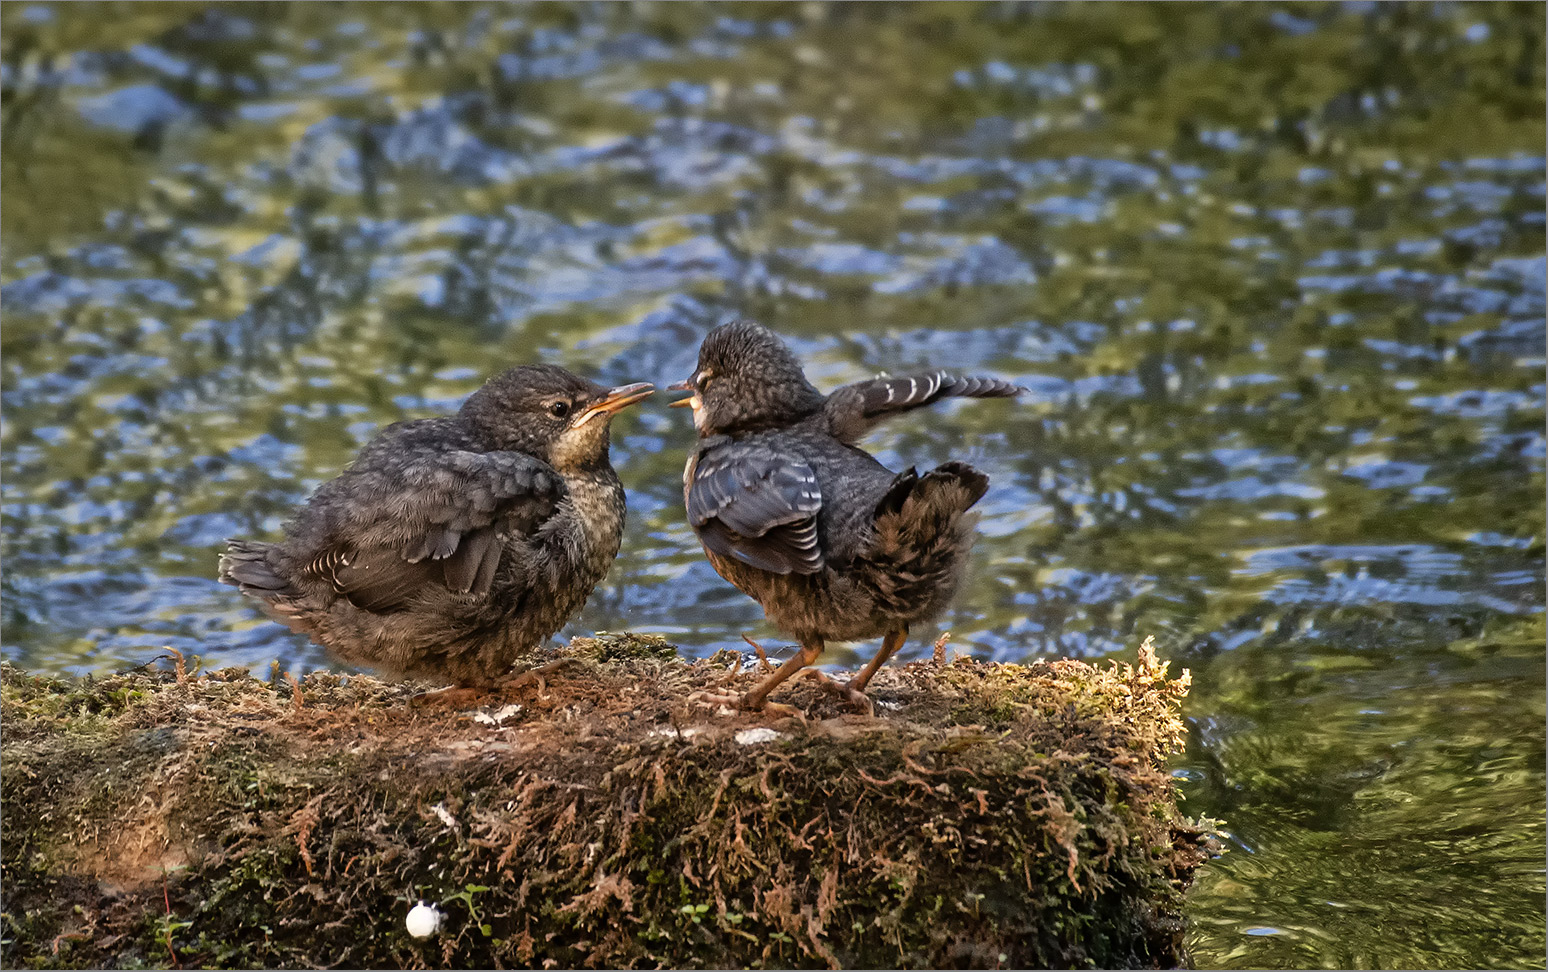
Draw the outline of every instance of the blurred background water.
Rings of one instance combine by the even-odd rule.
[[[220,665],[312,669],[327,660],[212,579],[224,537],[275,537],[287,512],[386,422],[447,411],[499,367],[543,359],[610,381],[681,379],[709,327],[749,315],[787,336],[823,389],[885,371],[941,366],[1014,378],[1032,389],[1019,406],[963,402],[897,421],[868,442],[893,467],[966,457],[992,476],[970,580],[941,627],[975,658],[1010,660],[1126,653],[1147,633],[1193,678],[1190,751],[1176,763],[1189,810],[1225,819],[1231,851],[1203,872],[1189,902],[1195,961],[1207,967],[1544,966],[1544,491],[1545,243],[1544,8],[1537,4],[338,4],[6,4],[0,8],[0,270],[4,657],[36,670],[121,670],[172,646]],[[571,630],[662,631],[693,654],[772,634],[754,604],[714,576],[683,520],[679,475],[692,430],[657,400],[615,422],[614,460],[630,493],[624,553]]]

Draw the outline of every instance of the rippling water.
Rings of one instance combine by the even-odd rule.
[[[1195,959],[1204,966],[1512,966],[1544,963],[1544,24],[1540,5],[1167,5],[114,5],[6,3],[0,10],[0,275],[5,656],[38,670],[112,670],[148,660],[167,644],[219,664],[314,668],[327,660],[212,579],[225,536],[274,536],[287,512],[386,422],[448,410],[500,366],[544,359],[611,381],[683,378],[705,331],[733,315],[753,316],[789,337],[821,388],[883,372],[942,365],[1012,377],[1032,389],[1019,406],[963,402],[895,422],[869,443],[892,466],[967,457],[993,477],[969,584],[941,626],[977,658],[1103,657],[1154,633],[1166,654],[1194,671],[1192,748],[1178,764],[1191,811],[1224,818],[1233,849],[1202,874],[1191,903]],[[632,509],[623,555],[571,630],[653,629],[697,653],[771,634],[755,605],[713,575],[682,519],[679,473],[692,430],[658,401],[617,421],[614,454]]]

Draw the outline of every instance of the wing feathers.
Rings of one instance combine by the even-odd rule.
[[[1004,380],[981,376],[957,377],[943,371],[894,378],[878,378],[843,386],[830,396],[825,407],[833,435],[851,444],[888,417],[950,397],[986,398],[1015,396],[1024,389]]]
[[[331,581],[335,591],[365,610],[382,613],[402,608],[414,594],[432,584],[459,593],[487,594],[491,588],[504,550],[498,533],[531,534],[553,514],[566,488],[556,472],[540,461],[524,454],[456,452],[425,455],[420,461],[389,468],[361,469],[346,485],[367,502],[339,503],[340,517],[331,541],[311,560],[308,570]]]
[[[691,525],[709,551],[773,573],[815,573],[823,564],[817,533],[817,517],[822,505],[821,490],[814,471],[798,457],[771,448],[741,443],[722,443],[704,447],[693,467],[686,490],[686,503]]]
[[[443,569],[446,587],[461,594],[476,590],[479,577],[484,573],[485,559],[491,557],[496,564],[499,556],[496,540],[496,533],[494,527],[486,527],[467,534],[457,552],[445,558]],[[489,589],[487,585],[477,593],[485,593]],[[492,583],[493,571],[489,570],[488,575]]]

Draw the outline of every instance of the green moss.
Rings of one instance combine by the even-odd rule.
[[[723,717],[686,703],[690,693],[756,677],[715,660],[682,663],[655,637],[604,635],[571,646],[584,661],[512,696],[523,708],[501,725],[408,705],[409,689],[364,677],[310,676],[295,690],[228,671],[205,676],[142,673],[85,683],[0,672],[5,721],[4,806],[7,958],[26,966],[172,964],[236,967],[457,965],[660,966],[1149,966],[1181,962],[1180,893],[1205,855],[1203,831],[1179,815],[1163,760],[1182,740],[1178,708],[1187,680],[1169,680],[1151,657],[1134,666],[921,664],[885,670],[873,685],[885,718],[852,716],[805,679],[781,696],[806,710],[808,720]],[[422,897],[447,915],[437,939],[410,939],[402,917]],[[735,732],[757,724],[782,733],[773,741],[739,744]]]
[[[578,637],[572,641],[569,650],[576,655],[593,658],[599,661],[615,661],[630,658],[651,658],[659,660],[671,660],[677,657],[676,647],[660,635],[647,634],[598,632],[596,637]]]

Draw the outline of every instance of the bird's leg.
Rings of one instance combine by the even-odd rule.
[[[823,649],[822,642],[800,647],[796,653],[776,670],[766,675],[752,690],[741,696],[698,692],[689,697],[691,701],[703,704],[728,706],[746,711],[765,711],[804,719],[804,714],[792,707],[767,701],[767,696],[777,687],[803,668],[815,661]]]
[[[823,649],[823,643],[819,641],[813,644],[803,644],[795,655],[782,664],[777,670],[766,676],[750,691],[741,698],[739,707],[748,711],[757,711],[763,709],[768,695],[781,684],[802,669],[816,661]]]
[[[860,672],[850,680],[847,687],[856,692],[863,692],[870,679],[883,664],[903,646],[908,634],[908,628],[904,626],[891,632],[886,636],[880,649]]]
[[[414,707],[446,707],[466,705],[488,694],[490,689],[472,686],[454,685],[438,689],[420,693],[410,698],[409,704]]]
[[[842,684],[836,682],[824,675],[822,679],[825,686],[869,714],[874,711],[871,701],[864,693],[865,687],[876,672],[905,642],[909,630],[905,626],[888,633],[884,639],[882,646],[861,671],[846,683]]]
[[[507,692],[537,682],[540,696],[546,691],[546,676],[555,672],[567,665],[573,664],[580,665],[585,663],[579,658],[565,656],[543,665],[517,674],[496,683],[501,692]]]

